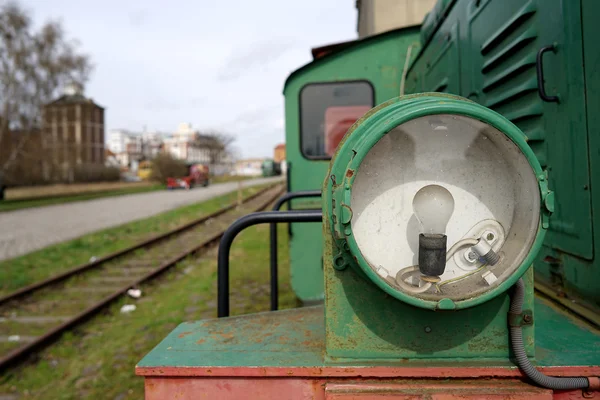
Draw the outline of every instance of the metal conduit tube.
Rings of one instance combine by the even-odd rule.
[[[590,387],[590,378],[584,377],[554,377],[548,376],[540,372],[533,366],[528,358],[524,347],[521,326],[510,326],[510,334],[511,344],[518,366],[527,377],[537,384],[543,387],[559,390],[572,389],[582,389]],[[509,313],[521,315],[525,291],[525,286],[523,280],[519,279],[513,287],[513,292],[511,298]],[[597,381],[598,378],[591,378]]]

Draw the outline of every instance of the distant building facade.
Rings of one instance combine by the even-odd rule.
[[[109,131],[107,146],[114,154],[120,165],[124,167],[130,167],[144,160],[152,160],[161,151],[163,144],[163,139],[166,135],[155,132],[133,132],[122,129],[117,129]]]
[[[280,163],[286,160],[286,145],[282,143],[277,145],[274,150],[274,156],[273,158],[275,162],[279,162]]]
[[[265,160],[264,158],[253,158],[249,159],[239,160],[235,163],[233,174],[240,176],[258,176],[262,175],[262,165]]]
[[[44,160],[43,171],[47,180],[73,181],[76,170],[84,169],[88,166],[92,168],[104,165],[105,151],[104,108],[84,96],[82,87],[78,85],[68,85],[62,96],[46,105],[42,108],[42,147],[47,155]]]
[[[113,130],[109,133],[108,146],[115,156],[121,166],[133,169],[143,160],[153,160],[161,151],[169,154],[174,158],[181,160],[188,164],[201,164],[208,165],[213,175],[220,175],[230,173],[233,167],[234,162],[230,153],[213,138],[202,134],[188,123],[181,123],[175,132],[168,134],[164,134],[156,132],[149,132],[137,133],[121,129]]]
[[[124,167],[129,167],[133,161],[139,161],[142,153],[141,138],[130,131],[124,130],[111,130],[108,135],[108,140],[107,144],[108,148],[114,155],[119,164]]]
[[[173,134],[164,139],[164,151],[172,155],[174,158],[185,161],[187,163],[203,163],[208,164],[210,161],[210,157],[207,148],[200,147],[198,141],[200,133],[192,129],[192,125],[188,123],[181,123]]]
[[[223,147],[211,136],[201,134],[198,130],[194,130],[191,124],[187,123],[181,123],[176,132],[164,139],[164,145],[163,150],[169,153],[175,158],[182,160],[189,164],[195,163],[208,165],[212,175],[222,175],[230,173],[234,163],[230,153]]]
[[[358,19],[357,28],[359,39],[394,29],[421,24],[425,16],[434,6],[436,0],[356,0],[356,7],[358,10]]]

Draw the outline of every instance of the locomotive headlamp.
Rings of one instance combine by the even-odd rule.
[[[480,304],[507,290],[531,264],[542,243],[552,205],[552,195],[547,189],[545,175],[521,131],[502,116],[482,106],[458,97],[435,94],[425,94],[394,99],[370,111],[350,129],[334,157],[325,193],[332,200],[325,202],[325,212],[332,216],[331,225],[335,245],[333,266],[340,270],[352,265],[388,294],[413,305],[437,309],[458,309]]]
[[[442,186],[436,185],[427,185],[418,191],[413,198],[413,204],[414,214],[422,226],[422,232],[419,236],[419,269],[425,281],[438,281],[438,276],[444,273],[446,262],[446,249],[447,237],[445,234],[446,227],[454,209],[454,200],[450,192]]]

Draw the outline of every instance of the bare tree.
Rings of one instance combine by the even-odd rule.
[[[50,101],[64,85],[71,82],[81,84],[86,83],[92,68],[88,56],[77,51],[77,43],[66,39],[62,25],[56,21],[47,22],[37,31],[33,31],[33,24],[28,12],[14,1],[0,5],[0,149],[5,149],[4,153],[0,151],[0,187],[2,187],[2,177],[18,158],[22,156],[29,136],[28,132],[41,126],[41,106]]]
[[[201,133],[197,138],[195,146],[207,149],[210,166],[218,164],[224,161],[233,154],[233,150],[232,146],[235,141],[235,137],[229,134],[212,130]]]

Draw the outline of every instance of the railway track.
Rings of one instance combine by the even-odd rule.
[[[0,298],[0,370],[6,369],[55,340],[64,332],[78,325],[123,295],[129,290],[157,276],[187,257],[205,249],[218,242],[224,231],[233,221],[247,213],[264,209],[283,192],[282,185],[273,185],[244,199],[241,208],[233,204],[171,231],[65,272],[19,290]]]

